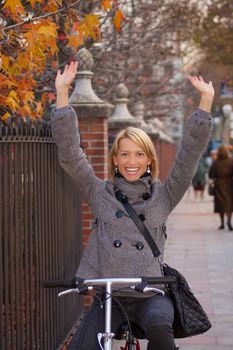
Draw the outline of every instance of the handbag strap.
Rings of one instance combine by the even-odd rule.
[[[129,204],[127,196],[123,195],[121,191],[116,187],[114,187],[114,190],[116,198],[120,201],[129,215],[147,242],[153,254],[156,258],[161,254],[155,242],[152,237],[147,228],[138,216],[136,212],[133,207]]]

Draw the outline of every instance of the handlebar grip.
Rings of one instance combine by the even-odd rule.
[[[44,287],[47,288],[61,288],[59,287],[66,288],[76,288],[78,284],[80,281],[80,279],[76,278],[71,279],[73,280],[61,280],[45,281],[43,284]]]
[[[176,277],[174,276],[167,276],[165,277],[145,277],[145,278],[149,285],[150,284],[165,284],[176,283]]]

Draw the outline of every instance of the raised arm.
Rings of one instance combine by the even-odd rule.
[[[92,199],[96,197],[96,193],[100,190],[104,182],[95,176],[94,171],[85,154],[80,146],[80,139],[78,121],[76,113],[73,108],[69,106],[69,101],[68,96],[70,87],[76,75],[78,64],[73,62],[68,65],[66,65],[63,73],[59,70],[56,77],[55,84],[57,96],[56,106],[57,108],[52,112],[51,123],[53,136],[58,148],[60,163],[67,173],[73,177],[76,182],[83,197],[88,203],[92,202]]]
[[[167,210],[166,216],[170,213],[181,199],[188,188],[195,174],[201,154],[207,146],[211,132],[212,120],[210,112],[214,96],[214,90],[212,82],[206,83],[202,77],[190,76],[188,79],[200,95],[200,99],[199,108],[186,119],[184,125],[184,130],[182,140],[172,168],[167,178],[161,188],[163,192],[163,198],[165,198]]]

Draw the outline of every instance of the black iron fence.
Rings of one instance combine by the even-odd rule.
[[[53,142],[49,125],[45,121],[32,125],[28,122],[17,126],[10,122],[6,125],[0,124],[0,350],[16,350],[33,349],[50,350],[57,349],[67,335],[81,313],[82,305],[80,299],[74,296],[58,299],[56,290],[45,290],[42,285],[43,280],[68,278],[73,276],[77,268],[81,252],[81,214],[79,196],[72,180],[63,172],[58,163],[56,147]]]

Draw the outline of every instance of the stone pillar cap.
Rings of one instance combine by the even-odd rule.
[[[125,84],[121,83],[117,85],[116,92],[115,105],[115,109],[112,115],[109,119],[109,127],[112,128],[123,128],[128,126],[132,126],[139,127],[140,123],[129,111],[127,106],[128,102],[129,91]]]
[[[157,138],[159,134],[158,130],[156,130],[152,123],[146,123],[144,119],[144,104],[141,102],[139,101],[135,103],[134,107],[134,111],[135,117],[140,123],[139,127],[148,134],[152,135],[150,136],[156,136]]]
[[[94,63],[92,55],[87,49],[83,48],[79,51],[75,57],[75,61],[78,61],[79,65],[78,64],[78,69],[76,77],[75,86],[74,90],[70,97],[70,102],[72,105],[89,104],[87,105],[100,104],[105,104],[105,102],[98,97],[92,87],[92,83],[91,81],[94,74],[90,69],[93,69]]]
[[[170,143],[174,143],[174,142],[173,138],[169,136],[166,132],[163,122],[158,119],[159,118],[154,117],[150,117],[149,119],[148,117],[148,123],[152,125],[154,127],[155,131],[158,135],[160,140],[163,140]]]
[[[160,130],[159,133],[159,139],[163,140],[170,143],[174,143],[174,140],[171,138],[173,137],[171,137],[164,132],[165,131]]]

